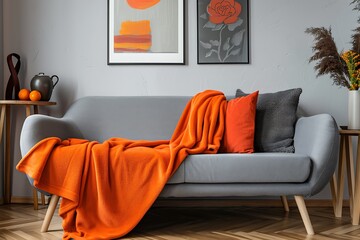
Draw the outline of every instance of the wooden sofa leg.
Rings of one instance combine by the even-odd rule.
[[[38,193],[36,189],[34,187],[33,190],[33,198],[34,210],[38,210]]]
[[[303,196],[295,195],[295,200],[302,218],[304,224],[308,235],[314,235],[314,231],[308,213]]]
[[[47,211],[41,228],[41,232],[47,232],[52,218],[53,216],[57,205],[60,197],[56,195],[52,195]]]
[[[288,198],[284,195],[282,195],[281,198],[282,203],[285,211],[288,212],[289,212],[289,207],[287,199]]]
[[[45,196],[42,192],[41,194],[41,204],[44,205],[45,205]]]

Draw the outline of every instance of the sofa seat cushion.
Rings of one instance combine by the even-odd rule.
[[[183,162],[176,171],[170,179],[168,180],[167,184],[174,184],[185,183],[185,163]]]
[[[309,157],[304,155],[291,153],[255,153],[251,154],[214,154],[190,155],[185,160],[185,182],[188,183],[279,183],[283,182],[290,183],[302,183],[308,179],[311,171],[311,161]]]

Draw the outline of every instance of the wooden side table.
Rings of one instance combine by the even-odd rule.
[[[336,217],[341,217],[342,215],[343,198],[344,190],[344,172],[346,167],[346,173],[347,177],[348,185],[350,208],[350,214],[352,217],[352,225],[359,225],[360,209],[360,130],[351,130],[342,125],[339,131],[340,135],[340,148],[339,157],[338,174],[336,178],[335,173],[331,182],[331,189],[333,197],[334,211]],[[354,172],[354,163],[352,141],[351,136],[357,137],[357,145],[356,168]]]
[[[26,111],[26,117],[31,116],[31,106],[33,106],[34,114],[38,114],[38,106],[47,106],[56,105],[56,102],[40,101],[31,101],[9,100],[0,100],[1,113],[0,116],[0,143],[1,143],[3,132],[4,124],[6,125],[5,140],[6,140],[5,144],[4,173],[4,203],[11,203],[11,143],[11,106],[24,106]],[[34,205],[34,209],[38,209],[38,195],[37,190],[33,189]],[[42,201],[44,202],[43,194],[42,196]]]

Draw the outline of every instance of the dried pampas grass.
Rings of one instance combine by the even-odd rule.
[[[360,11],[360,0],[354,0],[350,3],[355,5],[353,9],[354,10]]]
[[[314,55],[310,58],[309,62],[317,62],[314,68],[317,72],[317,77],[321,75],[329,74],[332,79],[334,84],[340,86],[348,88],[350,90],[354,89],[358,89],[360,84],[355,84],[350,80],[352,76],[349,75],[349,71],[345,61],[341,57],[342,53],[339,53],[336,45],[334,40],[332,36],[331,28],[327,29],[323,27],[317,28],[308,28],[305,32],[314,36],[314,42],[313,51]],[[360,53],[360,26],[353,30],[353,34],[351,37],[352,51],[358,54]],[[360,0],[354,0],[350,3],[354,5],[353,10],[360,11]],[[356,70],[360,71],[359,67],[356,63]],[[360,23],[360,17],[357,22]]]
[[[347,79],[346,63],[342,59],[338,51],[331,32],[331,28],[327,29],[323,27],[318,28],[308,28],[305,32],[314,36],[315,42],[313,48],[314,55],[310,58],[309,62],[317,61],[314,69],[318,72],[317,77],[321,75],[329,74],[333,80],[335,85],[346,87],[350,89],[350,85]]]

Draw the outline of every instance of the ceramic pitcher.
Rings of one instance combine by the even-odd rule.
[[[38,90],[41,94],[41,101],[49,101],[51,97],[53,89],[55,87],[59,80],[58,76],[54,75],[50,77],[51,76],[48,76],[43,73],[39,73],[39,74],[34,76],[31,81],[30,84],[31,90]],[[55,79],[55,82],[52,80]]]

